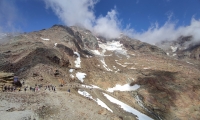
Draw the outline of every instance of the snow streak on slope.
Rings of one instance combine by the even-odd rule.
[[[107,64],[106,64],[104,59],[99,61],[103,62],[102,63],[104,68],[108,71],[113,71],[109,68],[108,68]]]
[[[108,91],[110,92],[119,91],[133,91],[138,89],[139,87],[140,89],[140,85],[134,84],[136,85],[130,86],[130,84],[126,84],[124,85],[120,86],[122,85],[116,85],[116,86],[112,88],[108,88],[107,92]]]
[[[83,87],[91,89],[92,88],[101,89],[103,89],[99,87],[94,85],[89,85],[91,86],[87,85],[80,85]]]
[[[43,40],[48,41],[51,39],[39,37]]]
[[[74,52],[74,54],[76,54],[78,56],[76,60],[75,62],[74,60],[75,66],[75,67],[80,68],[81,67],[81,63],[80,54],[78,52]]]
[[[111,101],[112,102],[121,106],[121,108],[128,112],[133,113],[131,114],[137,115],[138,119],[141,120],[153,120],[153,119],[142,113],[133,108],[126,104],[108,95],[104,93],[103,93],[105,97]]]
[[[110,111],[113,112],[106,104],[99,99],[97,97],[97,100],[93,99],[93,98],[88,92],[84,91],[82,91],[78,90],[78,93],[93,100],[97,102],[97,104],[103,107],[104,108],[105,108]]]

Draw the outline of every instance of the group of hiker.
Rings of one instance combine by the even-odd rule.
[[[18,87],[18,88],[15,86],[8,85],[8,86],[4,84],[2,87],[2,91],[5,92],[11,92],[22,91],[21,87]],[[42,86],[43,85],[37,85],[37,84],[33,87],[30,86],[29,88],[28,86],[24,87],[24,90],[25,92],[29,90],[33,92],[36,92],[41,90]],[[51,85],[47,85],[46,87],[45,85],[45,90],[54,91],[55,93],[56,89],[56,86]]]
[[[2,86],[2,91],[5,92],[15,92],[17,90],[15,86],[8,85],[7,87],[5,84]],[[18,90],[19,90],[19,89],[18,88]]]
[[[43,87],[44,89],[42,90],[47,90],[56,92],[56,86],[55,86],[51,84],[47,85],[43,85],[41,84],[39,85],[35,84],[35,86],[31,87],[33,86],[25,86],[25,82],[24,79],[20,81],[19,82],[18,76],[14,76],[14,78],[13,85],[5,85],[5,83],[2,87],[2,91],[5,92],[13,92],[22,91],[22,85],[24,89],[23,89],[25,92],[29,90],[30,91],[35,92],[40,91]],[[70,93],[70,89],[69,89],[66,91]],[[65,85],[61,84],[60,87],[62,87]],[[20,83],[20,86],[17,86],[19,85],[15,83]]]

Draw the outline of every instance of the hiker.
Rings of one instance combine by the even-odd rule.
[[[38,91],[38,86],[36,86],[35,89],[35,91]]]
[[[54,90],[54,86],[50,86],[52,87],[52,92]]]
[[[13,86],[13,90],[15,93],[16,88],[17,87]]]
[[[35,92],[35,88],[32,88],[32,91]]]
[[[50,90],[50,86],[48,86],[49,92]]]
[[[69,94],[70,93],[70,89],[68,89]]]
[[[30,90],[31,92],[32,88],[30,85]]]
[[[7,88],[8,92],[10,92],[10,84]]]
[[[11,86],[10,89],[11,92],[13,92],[13,86]]]
[[[7,86],[4,86],[4,89],[7,93]]]
[[[27,89],[25,86],[24,90],[26,93],[26,89]]]
[[[54,91],[55,93],[55,87],[56,87],[55,85],[53,89]]]
[[[25,83],[23,79],[22,85],[26,84]]]

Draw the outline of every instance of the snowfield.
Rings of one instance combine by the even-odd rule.
[[[138,119],[141,120],[153,120],[153,119],[142,113],[133,108],[126,104],[112,97],[107,94],[103,93],[104,96],[113,103],[120,105],[122,109],[123,109],[128,112],[133,113],[131,114],[137,115]]]
[[[136,85],[131,86],[128,84],[124,84],[126,85],[116,85],[116,86],[112,88],[108,88],[107,92],[108,90],[108,92],[121,91],[132,91],[136,90],[140,88],[140,85],[134,84]]]

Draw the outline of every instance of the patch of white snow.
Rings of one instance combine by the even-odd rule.
[[[111,92],[118,91],[131,91],[136,90],[141,87],[139,86],[141,85],[134,84],[136,85],[130,86],[130,84],[126,84],[124,85],[116,85],[116,86],[112,88],[107,88],[109,89],[107,91]]]
[[[80,68],[81,67],[81,63],[80,54],[78,52],[74,52],[74,54],[76,54],[78,56],[76,60],[74,61],[75,65],[75,67]]]
[[[133,113],[131,114],[137,115],[138,119],[141,120],[153,120],[153,119],[146,115],[140,112],[126,104],[112,97],[107,94],[103,93],[105,97],[111,101],[112,102],[121,106],[121,108],[128,112]]]
[[[39,37],[43,40],[48,41],[51,39]]]
[[[176,52],[178,47],[176,46],[171,46],[172,52]]]
[[[57,43],[55,43],[54,45],[56,48],[57,44]]]
[[[75,69],[71,69],[68,71],[72,73],[74,70]]]
[[[85,81],[83,79],[85,78],[86,74],[86,73],[77,72],[76,75],[76,76],[81,82]]]
[[[97,97],[97,100],[93,99],[93,98],[88,92],[84,91],[82,91],[78,90],[78,93],[93,100],[96,102],[97,102],[97,104],[104,108],[105,108],[110,111],[113,112],[106,104],[99,99]]]

